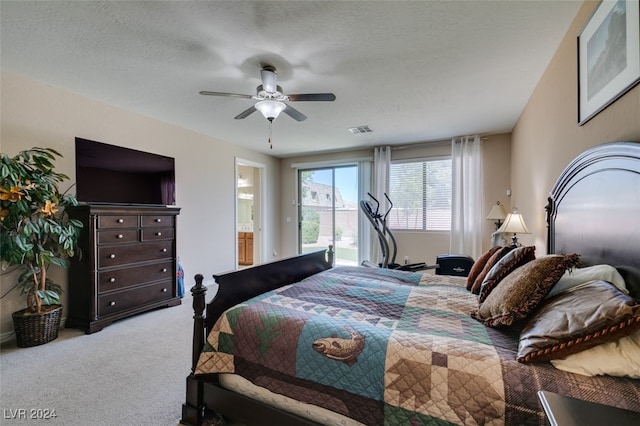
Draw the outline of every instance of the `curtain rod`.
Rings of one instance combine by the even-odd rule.
[[[389,145],[392,150],[399,150],[411,148],[415,148],[423,146],[435,146],[450,145],[452,139],[455,139],[465,137],[474,137],[475,135],[472,136],[468,135],[466,136],[457,136],[444,140],[423,141],[423,142],[412,143],[400,145]],[[480,140],[486,140],[489,138],[486,136],[480,136]]]
[[[411,148],[417,148],[423,146],[434,146],[447,145],[451,144],[451,139],[445,140],[429,141],[414,143],[399,145],[389,145],[392,151],[397,150],[401,150]]]

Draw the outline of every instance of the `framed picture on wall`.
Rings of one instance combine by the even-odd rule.
[[[638,0],[603,0],[597,7],[578,36],[578,124],[581,126],[619,98],[640,82],[640,9]]]

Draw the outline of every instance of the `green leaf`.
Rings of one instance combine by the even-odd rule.
[[[58,294],[54,291],[50,290],[46,290],[44,291],[38,290],[37,293],[43,304],[47,305],[56,304],[60,304],[60,298]]]
[[[67,207],[77,205],[77,200],[72,194],[61,194],[58,188],[58,183],[68,179],[67,175],[54,171],[55,158],[62,157],[55,149],[34,147],[20,152],[12,157],[0,152],[0,172],[3,187],[19,186],[23,194],[21,199],[11,202],[7,200],[0,200],[0,208],[9,212],[0,223],[0,258],[4,269],[15,265],[21,273],[17,287],[22,294],[30,294],[41,298],[47,303],[59,303],[60,287],[47,279],[45,284],[48,291],[37,293],[33,274],[40,274],[40,263],[46,266],[53,265],[64,268],[68,267],[68,258],[81,251],[77,245],[82,222],[70,219],[66,211]],[[45,216],[40,210],[48,199],[59,208],[54,216]]]

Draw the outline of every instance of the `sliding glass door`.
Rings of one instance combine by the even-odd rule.
[[[336,265],[357,265],[359,261],[358,251],[359,235],[358,219],[359,215],[358,207],[359,195],[359,174],[357,165],[342,166],[307,169],[299,169],[298,174],[299,202],[299,252],[302,253],[327,248],[330,244],[335,247],[336,257]]]

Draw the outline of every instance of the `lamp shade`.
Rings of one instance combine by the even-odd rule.
[[[531,233],[526,226],[521,214],[515,212],[507,215],[504,222],[497,232],[509,233],[518,234],[529,234]]]
[[[280,113],[286,108],[286,104],[282,102],[273,100],[263,100],[255,104],[255,108],[262,113],[262,114],[267,120],[272,121],[277,118]]]
[[[485,219],[490,220],[502,220],[506,218],[507,214],[503,205],[499,202],[494,205],[493,205],[491,210]]]

